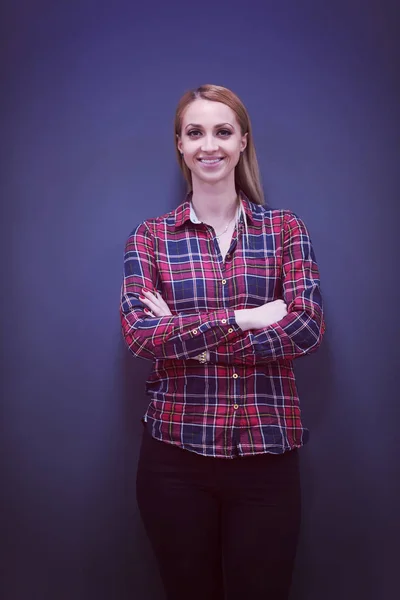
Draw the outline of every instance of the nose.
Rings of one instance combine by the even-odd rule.
[[[213,135],[205,135],[202,141],[201,150],[205,152],[210,152],[214,151],[218,149],[218,146],[217,141]]]

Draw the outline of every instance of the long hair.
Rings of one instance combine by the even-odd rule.
[[[244,105],[235,93],[227,88],[215,85],[205,84],[194,90],[190,90],[183,95],[178,104],[175,117],[175,144],[178,162],[188,185],[188,191],[192,192],[192,184],[191,173],[184,161],[176,145],[176,138],[181,136],[182,128],[183,113],[189,105],[195,100],[199,98],[222,103],[228,106],[232,109],[236,116],[241,129],[242,136],[247,133],[247,146],[241,155],[238,163],[235,169],[235,184],[237,192],[242,191],[248,198],[252,202],[260,205],[264,205],[264,196],[261,183],[257,158],[253,138],[250,119],[249,115]]]

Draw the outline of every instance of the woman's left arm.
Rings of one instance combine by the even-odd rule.
[[[282,277],[283,299],[287,306],[287,315],[278,322],[264,328],[246,331],[232,342],[222,345],[210,350],[210,362],[230,364],[240,363],[249,364],[263,363],[279,360],[291,360],[315,351],[320,344],[325,330],[319,272],[309,233],[302,220],[288,210],[284,216],[283,254]]]

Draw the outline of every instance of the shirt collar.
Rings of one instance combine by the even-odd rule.
[[[190,202],[190,212],[189,217],[192,223],[198,224],[202,222],[198,219],[198,218],[195,212],[192,202]]]
[[[191,201],[192,193],[190,192],[186,197],[185,201],[180,205],[177,208],[175,212],[176,217],[175,220],[175,227],[177,228],[189,221],[196,224],[201,223],[196,214]],[[254,219],[253,217],[252,204],[246,196],[240,191],[240,197],[243,202],[244,212],[246,216],[248,223],[253,223]]]

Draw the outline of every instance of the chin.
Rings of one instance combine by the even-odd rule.
[[[225,180],[229,177],[233,170],[225,170],[225,169],[218,173],[211,173],[213,172],[208,173],[200,172],[193,170],[192,173],[192,178],[194,174],[194,176],[200,181],[208,183],[217,183],[221,181]]]
[[[207,176],[201,175],[203,176],[197,176],[198,181],[206,183],[211,183],[216,184],[226,179],[226,175],[211,175]]]

